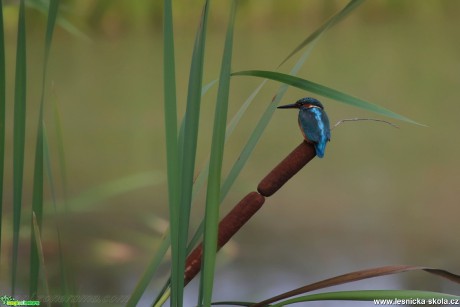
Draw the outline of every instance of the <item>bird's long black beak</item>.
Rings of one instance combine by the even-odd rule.
[[[294,103],[295,104],[290,104],[277,107],[279,109],[285,109],[294,108],[298,108],[298,105]]]

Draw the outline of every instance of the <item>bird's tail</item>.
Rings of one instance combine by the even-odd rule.
[[[315,143],[315,148],[316,154],[318,157],[319,158],[323,158],[325,153],[326,142],[322,142],[320,143]]]

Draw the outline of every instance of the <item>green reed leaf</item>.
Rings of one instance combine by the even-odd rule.
[[[403,116],[398,114],[378,105],[366,101],[352,96],[342,92],[320,84],[294,76],[273,71],[249,70],[251,71],[242,71],[231,74],[234,76],[254,76],[273,80],[305,90],[346,104],[392,118],[418,125],[423,125]]]

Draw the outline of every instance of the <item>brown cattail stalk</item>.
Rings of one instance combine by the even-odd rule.
[[[260,182],[257,189],[260,194],[266,197],[273,195],[277,191],[291,178],[311,160],[315,157],[316,153],[313,144],[304,141],[295,149],[279,164]]]
[[[261,208],[265,200],[263,196],[256,192],[250,192],[223,218],[219,224],[218,240],[217,245],[217,250],[224,246],[239,229]],[[194,278],[201,269],[201,263],[203,248],[201,243],[192,252],[188,257],[186,263],[185,275],[184,279],[186,284]]]
[[[315,157],[316,153],[313,145],[305,141],[296,148],[278,165],[260,182],[257,189],[260,193],[252,192],[248,194],[223,218],[219,224],[218,235],[217,250],[220,250],[239,230],[263,205],[266,197],[273,195],[278,190],[291,178],[311,160]],[[199,244],[187,258],[184,280],[186,286],[201,270],[202,252],[202,244]]]

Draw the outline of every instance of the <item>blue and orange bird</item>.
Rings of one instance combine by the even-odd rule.
[[[312,143],[315,148],[316,154],[320,159],[324,156],[326,144],[330,139],[330,126],[328,117],[321,102],[314,98],[308,97],[299,100],[293,104],[290,104],[277,107],[281,109],[295,108],[299,109],[298,122],[300,129],[306,141]]]

